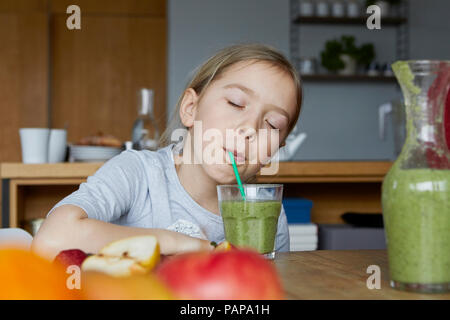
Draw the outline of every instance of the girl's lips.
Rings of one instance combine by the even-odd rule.
[[[241,153],[239,153],[235,150],[227,150],[224,148],[225,153],[226,151],[227,156],[229,156],[228,152],[231,151],[231,152],[234,156],[235,162],[238,163],[244,163],[246,159],[245,157],[246,156]]]

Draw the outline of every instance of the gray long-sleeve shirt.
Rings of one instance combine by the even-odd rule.
[[[87,213],[88,217],[125,226],[148,228],[159,228],[173,230],[219,243],[224,240],[224,229],[221,217],[205,209],[193,200],[181,184],[175,169],[174,159],[172,151],[174,145],[170,145],[155,152],[128,150],[106,162],[94,175],[89,177],[86,182],[81,184],[79,189],[56,204],[49,214],[57,207],[66,204],[74,205],[81,208]],[[283,208],[279,219],[275,247],[276,251],[289,251],[289,234],[286,216]]]

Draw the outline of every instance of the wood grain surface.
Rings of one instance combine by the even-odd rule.
[[[51,125],[58,128],[68,125],[68,141],[74,143],[84,137],[101,132],[112,135],[123,141],[131,140],[132,127],[137,116],[138,92],[141,87],[154,89],[154,113],[161,133],[165,126],[166,114],[166,19],[160,17],[104,15],[83,15],[81,31],[73,31],[66,28],[66,14],[53,14],[51,23],[52,55],[53,67],[51,75],[52,90]]]
[[[11,163],[0,163],[0,174],[1,178],[15,179],[19,178],[24,179],[42,179],[55,178],[55,184],[58,183],[59,179],[78,178],[86,178],[94,174],[104,163],[102,162],[94,162],[78,163],[57,163],[35,164]]]
[[[287,299],[318,299],[322,300],[337,299],[342,300],[353,299],[357,300],[380,299],[408,300],[413,299],[450,299],[450,293],[440,294],[421,294],[402,291],[391,288],[389,284],[389,277],[387,253],[385,250],[356,250],[334,251],[321,250],[317,251],[278,253],[274,261],[283,283]],[[370,274],[366,272],[369,265],[378,265],[381,270],[381,289],[368,289],[366,283]]]
[[[349,161],[344,163],[331,161],[305,162],[300,161],[296,162],[284,162],[280,163],[280,175],[272,176],[270,182],[283,183],[283,177],[288,177],[292,183],[303,183],[306,176],[311,179],[307,182],[322,183],[348,183],[344,178],[359,179],[352,182],[365,182],[370,183],[374,182],[368,177],[373,176],[377,176],[377,182],[380,182],[391,166],[391,162],[370,162],[370,163],[354,161]],[[70,163],[40,164],[34,165],[18,163],[5,163],[2,163],[2,176],[10,178],[16,177],[31,178],[57,177],[62,178],[74,177],[73,173],[77,171],[76,177],[86,177],[94,173],[103,163]],[[257,183],[269,183],[258,176]],[[323,182],[322,178],[329,178]]]
[[[46,14],[37,12],[5,13],[0,12],[0,161],[21,161],[21,148],[19,134],[19,127],[47,127],[48,123],[48,22]]]

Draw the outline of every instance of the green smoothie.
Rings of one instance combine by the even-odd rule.
[[[416,169],[410,169],[402,170],[396,162],[383,181],[382,193],[383,213],[388,250],[389,263],[391,279],[400,283],[413,284],[450,284],[450,170]]]
[[[450,282],[450,170],[445,169],[444,146],[421,142],[425,138],[429,141],[436,141],[442,126],[442,120],[437,113],[435,119],[431,118],[428,110],[434,106],[428,102],[430,92],[436,93],[427,87],[429,81],[424,70],[413,73],[408,62],[400,61],[393,64],[392,68],[402,88],[405,99],[407,118],[407,139],[400,155],[384,179],[382,190],[383,218],[384,219],[389,261],[390,277],[398,287],[408,287],[414,290],[434,292],[449,286]],[[427,167],[434,161],[434,153],[441,158],[442,169],[432,169]],[[418,81],[415,76],[424,77]],[[423,83],[423,88],[416,86]],[[423,132],[430,132],[426,137]]]
[[[257,250],[261,253],[269,253],[274,251],[275,238],[277,231],[278,218],[281,210],[281,201],[234,201],[230,200],[220,202],[220,211],[223,219],[225,232],[225,239],[235,246],[244,247],[251,247]]]

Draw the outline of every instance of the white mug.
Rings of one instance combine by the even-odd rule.
[[[22,157],[22,162],[31,164],[34,163],[46,163],[48,160],[48,149],[50,129],[46,128],[20,128],[19,131],[21,143]]]
[[[344,3],[339,1],[334,1],[331,8],[332,16],[335,17],[341,17],[345,16],[345,8]]]
[[[67,144],[67,130],[63,129],[51,129],[50,132],[48,150],[48,162],[51,163],[64,162],[66,156]]]

